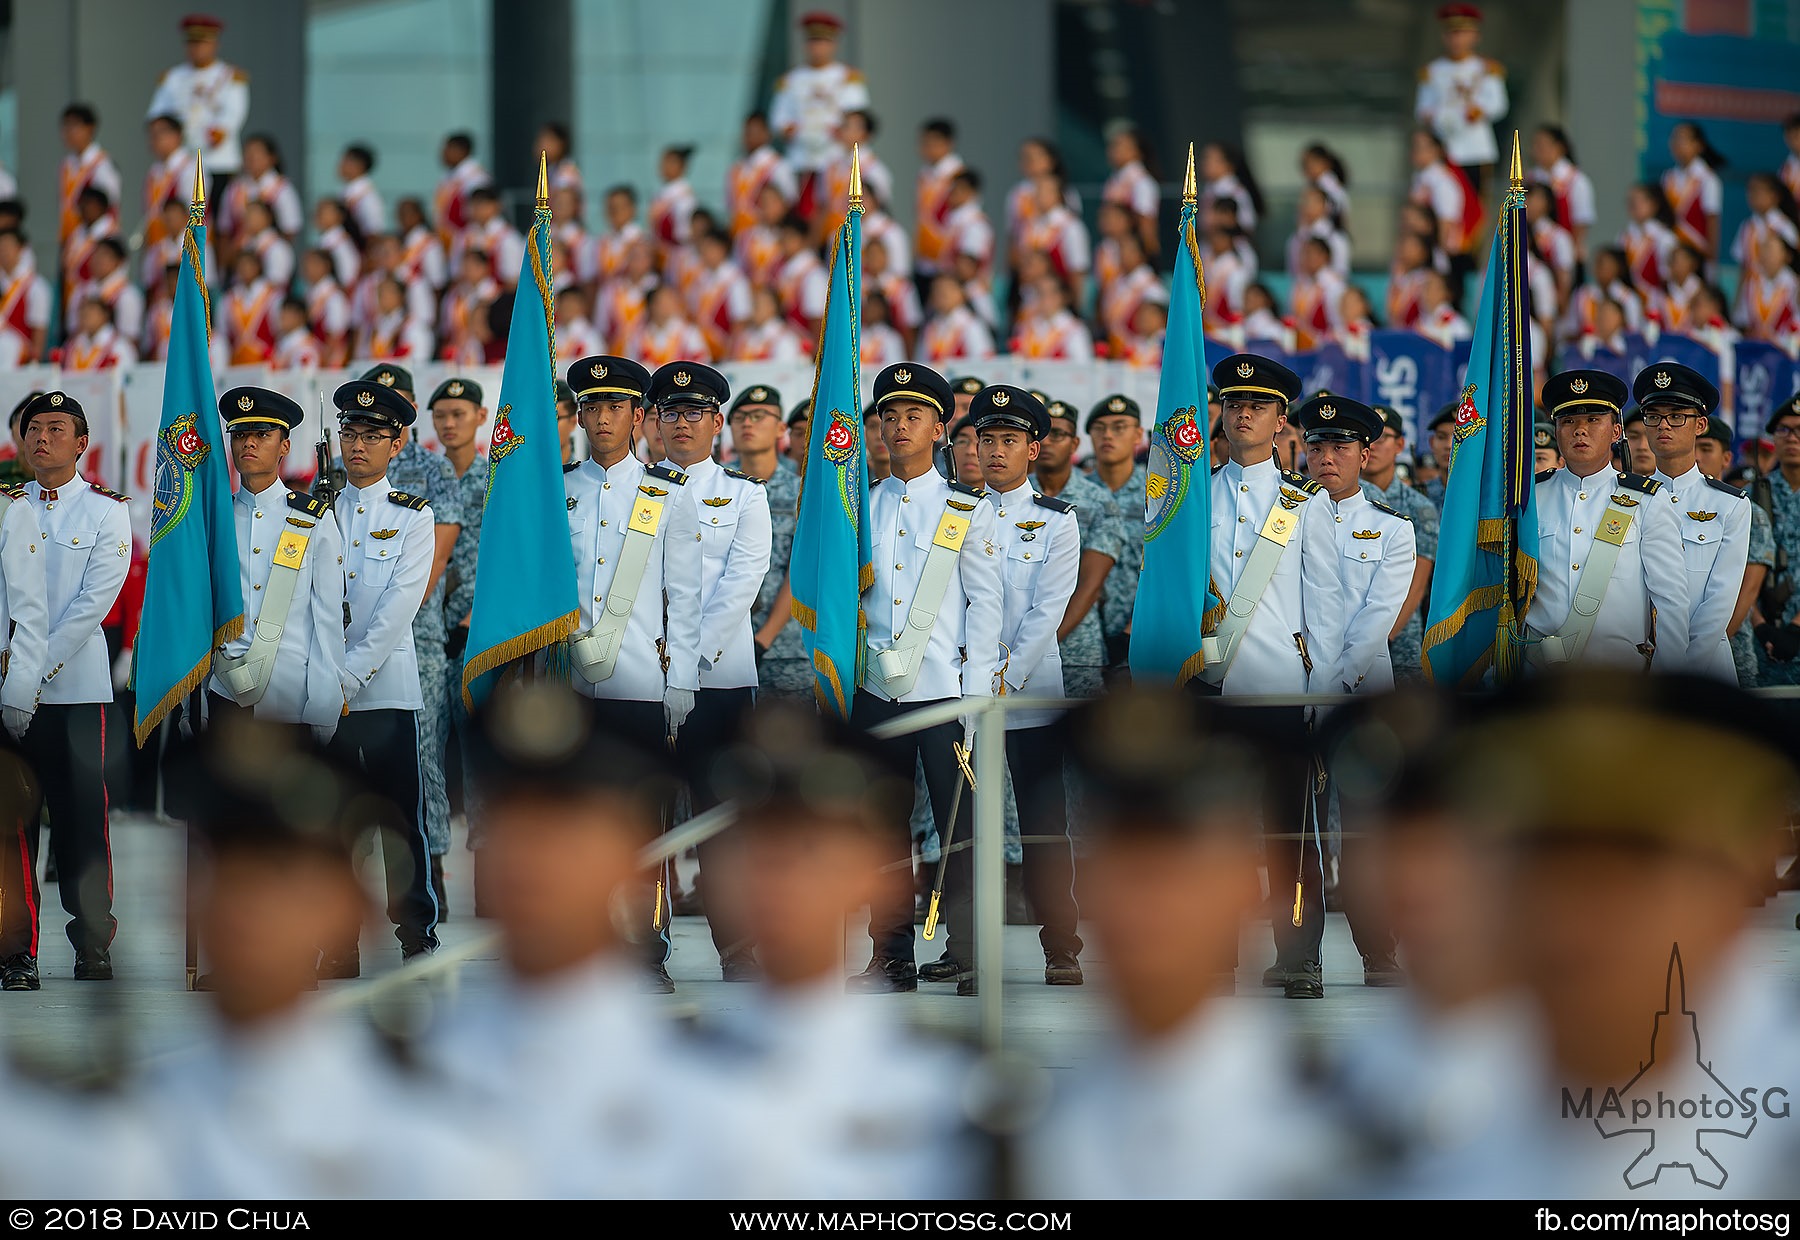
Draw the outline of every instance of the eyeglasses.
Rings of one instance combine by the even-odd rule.
[[[1076,434],[1070,431],[1057,429],[1047,432],[1043,439],[1048,441],[1052,440],[1057,441],[1070,441],[1077,438]]]
[[[1684,426],[1691,420],[1702,416],[1694,413],[1671,413],[1667,414],[1649,413],[1644,413],[1641,418],[1645,425],[1654,428],[1666,425],[1673,428],[1678,428]]]
[[[717,411],[704,407],[685,406],[677,408],[658,408],[658,421],[665,423],[673,423],[680,419],[696,423],[713,414]]]
[[[572,422],[577,420],[577,414],[573,411],[563,412],[559,411],[556,418],[559,423],[566,422]]]
[[[777,415],[764,410],[741,409],[730,414],[731,422],[747,425],[755,425],[767,420],[777,417]]]
[[[1772,437],[1778,439],[1800,437],[1800,426],[1783,424],[1775,427],[1771,433]]]
[[[376,445],[384,441],[390,441],[397,439],[397,435],[379,431],[363,433],[345,430],[340,432],[339,439],[340,444],[347,447],[361,444]]]

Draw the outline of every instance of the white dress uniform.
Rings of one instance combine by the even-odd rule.
[[[1011,492],[989,492],[990,501],[996,506],[995,540],[1004,569],[1001,638],[1005,693],[1058,699],[1065,694],[1057,633],[1076,585],[1081,553],[1080,533],[1073,507],[1061,500],[1039,496],[1028,479]],[[1060,711],[1012,711],[1006,717],[1007,731],[1040,727],[1054,720]]]
[[[187,146],[204,145],[203,169],[212,174],[237,173],[242,167],[240,132],[249,112],[248,74],[221,60],[215,60],[203,70],[184,62],[171,68],[160,78],[146,115],[150,117],[167,114],[182,118]]]
[[[1272,508],[1284,491],[1303,494],[1299,534],[1287,546],[1242,638],[1221,688],[1224,694],[1335,692],[1342,687],[1341,660],[1348,609],[1328,497],[1313,481],[1278,469],[1273,458],[1247,467],[1228,460],[1211,475],[1212,528],[1211,553],[1212,581],[1228,601]],[[1295,635],[1303,635],[1311,667],[1309,674]]]
[[[130,568],[131,534],[128,508],[122,495],[91,485],[79,476],[48,492],[36,480],[24,484],[25,496],[38,519],[40,547],[48,557],[45,568],[50,622],[41,704],[109,703],[113,700],[111,660],[100,625],[115,603]]]
[[[637,591],[612,674],[596,685],[577,673],[573,684],[592,698],[662,703],[666,688],[698,689],[701,615],[702,544],[691,506],[670,493],[683,485],[651,472],[632,455],[608,468],[591,459],[565,469],[564,478],[571,543],[575,562],[583,633],[597,624],[615,574],[634,506],[644,486],[663,492],[664,507],[656,539]]]
[[[346,487],[333,503],[341,537],[345,571],[345,596],[351,620],[344,633],[343,691],[351,712],[384,709],[418,711],[423,704],[412,632],[413,620],[423,600],[435,550],[433,514],[422,499],[392,490],[385,475],[365,488]]]
[[[242,485],[234,495],[233,508],[245,613],[243,634],[223,648],[228,657],[240,658],[249,652],[275,562],[276,545],[290,527],[309,539],[282,630],[267,688],[252,710],[257,718],[335,728],[345,705],[343,609],[346,583],[342,539],[336,518],[321,502],[277,483],[258,495]],[[215,672],[207,684],[210,692],[230,700],[234,697]]]
[[[1752,503],[1740,490],[1702,474],[1697,465],[1676,479],[1659,472],[1652,477],[1661,484],[1681,534],[1691,605],[1688,628],[1690,641],[1689,663],[1693,669],[1736,684],[1737,673],[1726,631],[1737,603],[1748,558]]]
[[[688,479],[680,497],[689,510],[700,554],[699,689],[754,687],[758,684],[751,613],[772,552],[772,521],[763,482],[707,459],[685,470]],[[663,467],[680,471],[683,467],[665,461]]]
[[[1442,55],[1422,68],[1415,101],[1415,119],[1431,127],[1444,144],[1449,160],[1460,165],[1495,164],[1499,154],[1492,125],[1509,107],[1503,66],[1498,61],[1472,54],[1458,61]]]
[[[1411,521],[1384,504],[1370,500],[1359,487],[1341,502],[1319,495],[1332,515],[1337,538],[1346,609],[1341,677],[1352,692],[1378,692],[1392,689],[1395,685],[1388,639],[1411,586],[1416,558],[1416,543]]]
[[[839,149],[836,131],[845,113],[869,108],[870,96],[862,72],[835,61],[817,68],[803,63],[789,70],[777,82],[769,114],[770,126],[781,135],[791,126],[795,131],[787,143],[788,161],[797,173],[813,173],[823,169]]]
[[[0,642],[4,642],[0,659],[0,705],[28,712],[35,711],[47,664],[49,623],[46,569],[48,557],[37,527],[37,515],[21,490],[8,504],[0,525]]]
[[[1689,620],[1691,613],[1689,580],[1675,511],[1659,493],[1660,483],[1609,468],[1583,479],[1566,467],[1537,475],[1535,498],[1539,534],[1537,591],[1525,620],[1536,637],[1558,632],[1569,619],[1581,573],[1614,496],[1622,497],[1624,510],[1633,514],[1581,660],[1642,669],[1646,664],[1639,646],[1652,640],[1661,657],[1655,665],[1668,670],[1688,670],[1690,657]]]

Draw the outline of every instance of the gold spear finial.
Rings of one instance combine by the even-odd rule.
[[[851,210],[860,212],[863,208],[863,183],[860,168],[860,144],[853,144],[853,154],[848,193],[848,203]]]
[[[1510,188],[1516,192],[1522,192],[1524,187],[1518,131],[1515,129],[1513,137],[1510,176]]]
[[[549,205],[549,196],[547,174],[547,154],[540,150],[540,165],[536,199],[536,206],[540,209],[547,209]]]
[[[202,151],[196,147],[194,182],[191,201],[193,207],[203,208],[205,204],[205,198],[204,181],[202,167]]]
[[[1183,205],[1194,205],[1197,200],[1197,185],[1195,169],[1194,143],[1190,142],[1189,147],[1182,196]]]

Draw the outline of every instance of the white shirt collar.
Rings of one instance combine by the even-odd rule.
[[[943,477],[934,469],[927,469],[924,473],[909,481],[904,481],[891,474],[883,480],[882,485],[909,495],[920,497],[926,497],[941,489],[945,484]]]
[[[287,488],[285,484],[278,476],[263,492],[254,492],[246,485],[241,485],[236,494],[237,501],[248,506],[257,506],[263,497],[273,494],[282,499],[286,498]]]
[[[713,472],[721,468],[718,462],[710,455],[691,466],[682,466],[665,457],[660,463],[662,467],[684,473],[692,480],[711,476]]]
[[[368,486],[360,488],[347,484],[344,493],[359,499],[369,495],[386,492],[392,489],[385,472],[384,475]]]
[[[1241,466],[1229,457],[1223,468],[1227,477],[1234,482],[1241,480],[1251,481],[1279,471],[1272,454],[1263,461],[1249,466]]]
[[[597,459],[589,458],[584,464],[591,467],[602,476],[603,480],[610,482],[642,471],[643,465],[633,453],[627,453],[622,459],[609,468],[600,464]]]
[[[1616,477],[1617,471],[1609,462],[1593,474],[1585,477],[1576,474],[1572,466],[1565,465],[1562,470],[1566,484],[1575,487],[1585,487],[1599,479],[1605,479],[1609,486],[1612,480],[1606,476],[1611,475]]]
[[[1358,505],[1367,504],[1368,500],[1360,485],[1341,501],[1332,501],[1333,512],[1342,515],[1353,511]]]
[[[1022,507],[1030,503],[1036,494],[1029,474],[1017,487],[1010,491],[1002,492],[990,492],[990,498],[994,500],[999,508],[1006,508],[1014,504]]]
[[[1684,492],[1690,485],[1704,485],[1704,477],[1696,461],[1688,470],[1678,477],[1671,477],[1659,469],[1652,475],[1654,479],[1669,486],[1679,494]]]

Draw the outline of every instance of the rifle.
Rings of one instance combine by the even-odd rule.
[[[319,438],[315,448],[316,456],[315,483],[312,494],[330,506],[347,485],[347,478],[343,469],[333,465],[334,454],[325,413],[324,400],[322,391],[318,395],[320,414]]]

